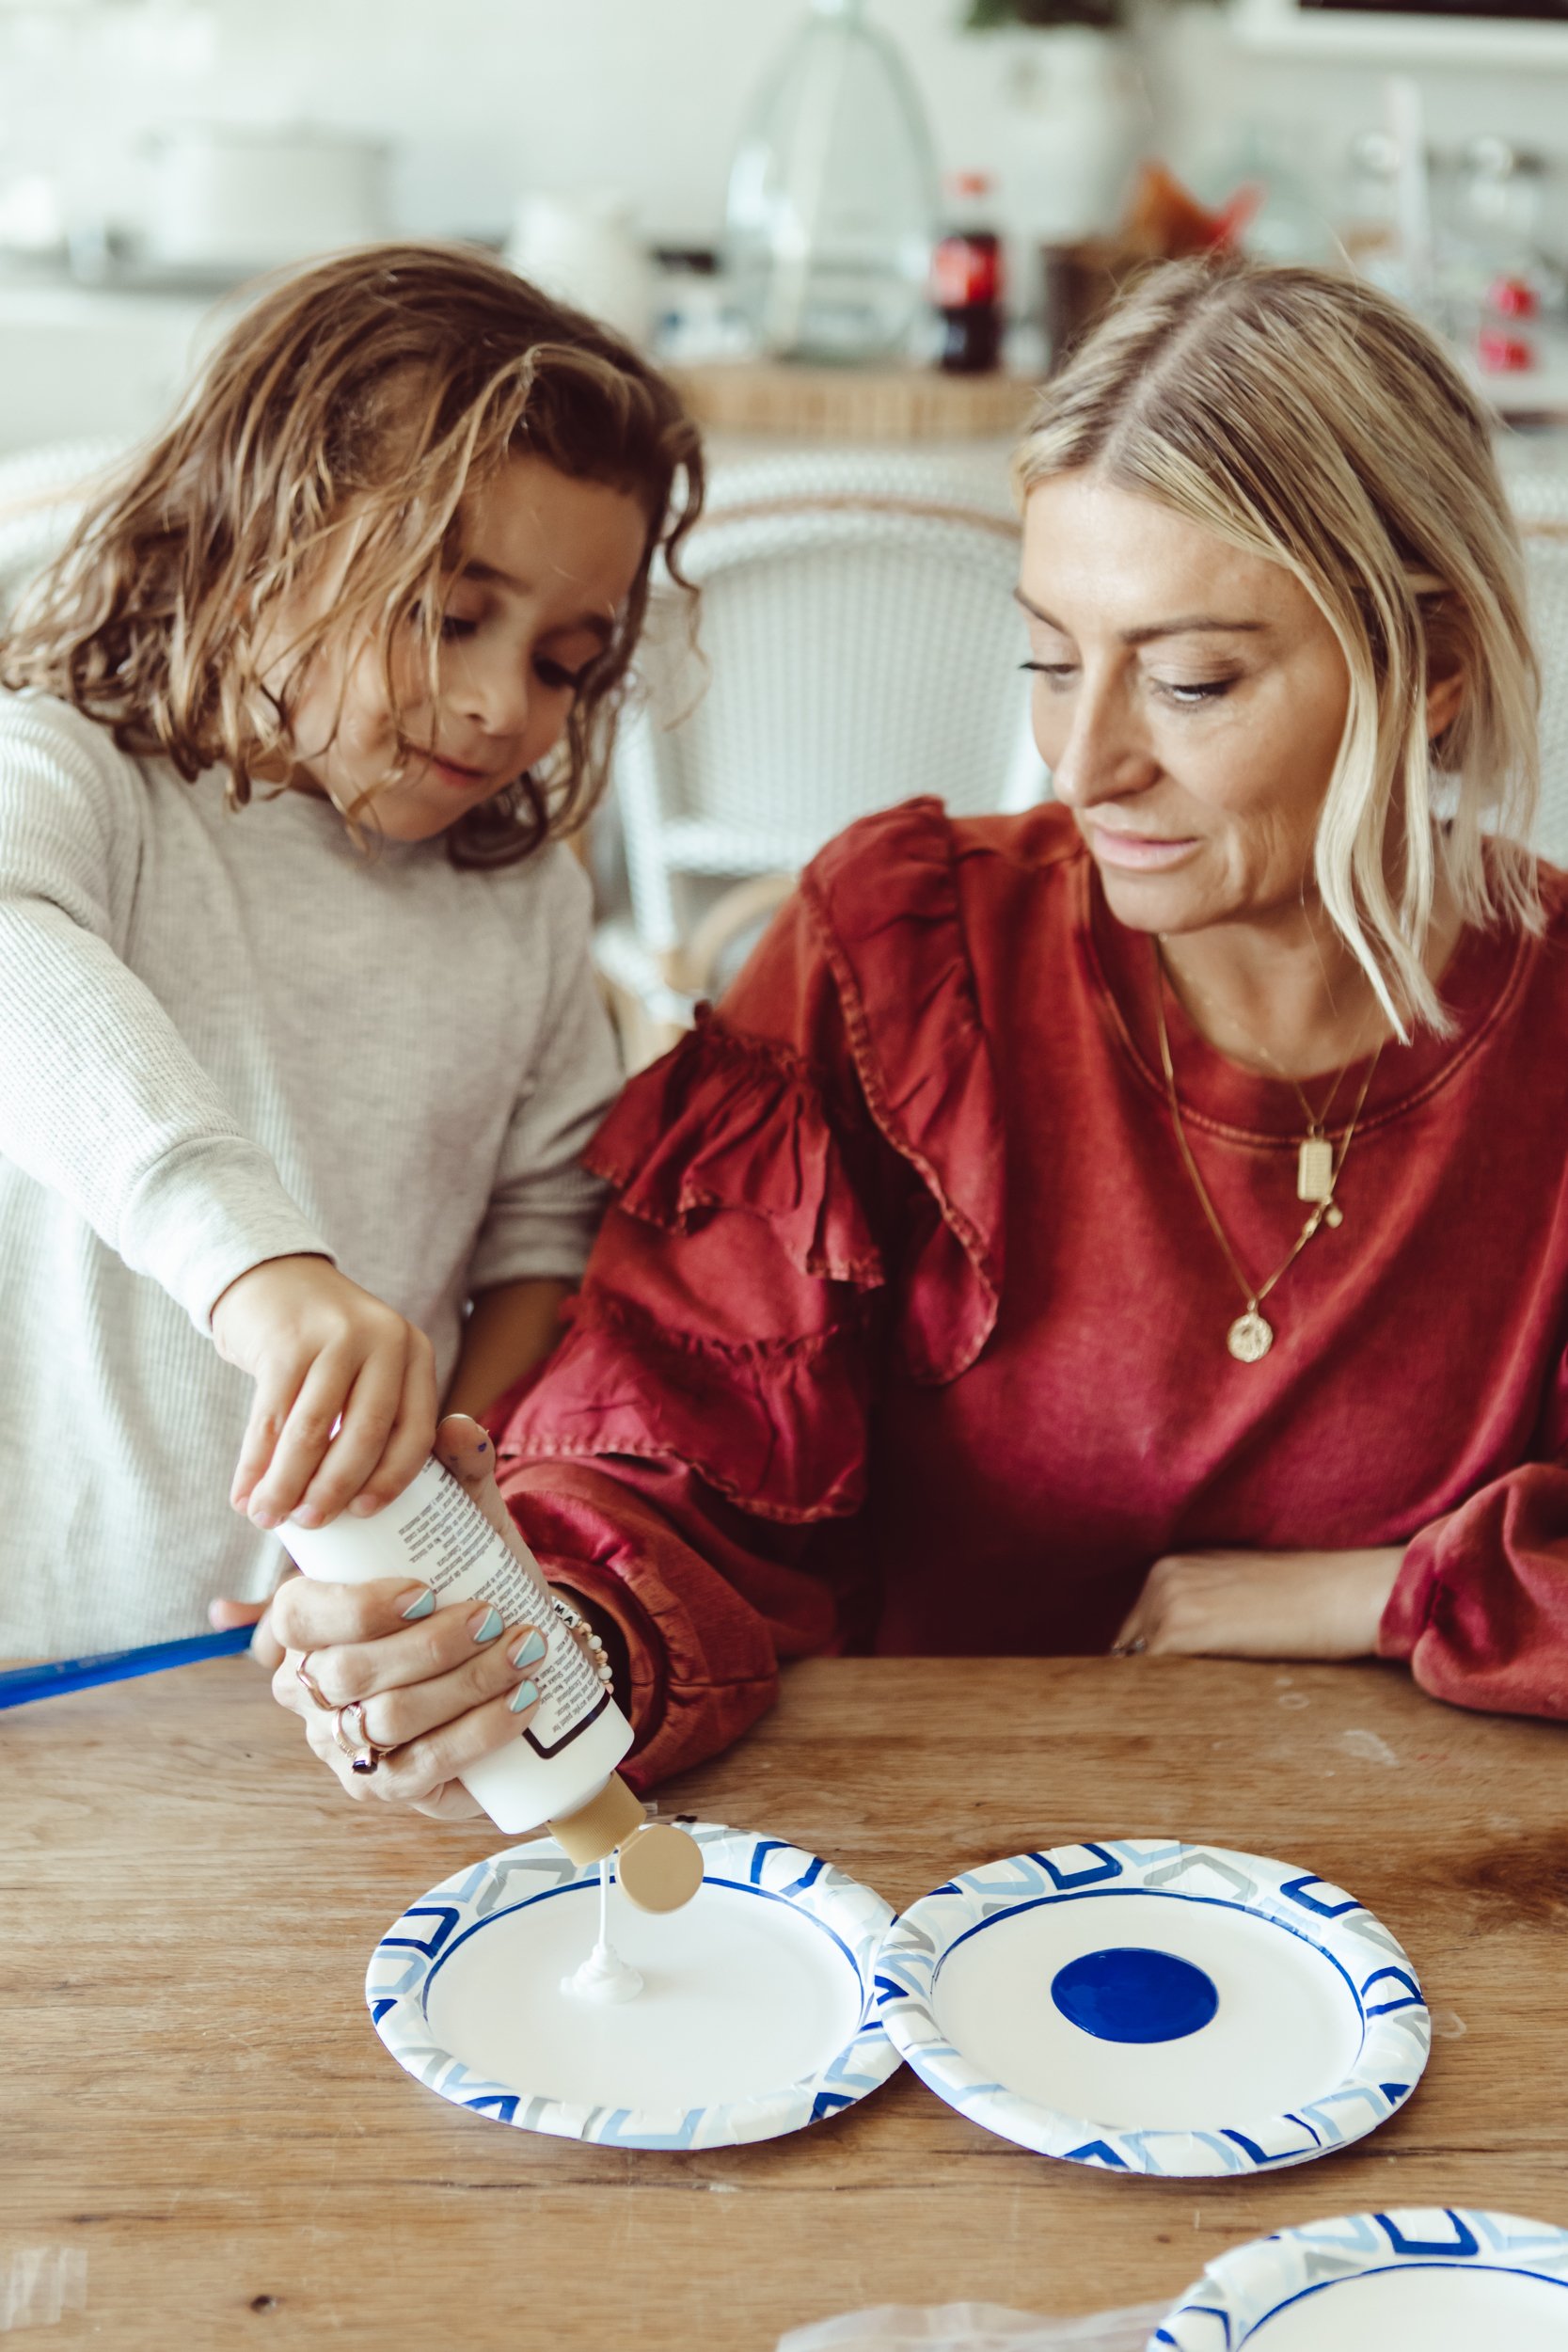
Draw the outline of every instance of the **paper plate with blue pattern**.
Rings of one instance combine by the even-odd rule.
[[[383,1936],[370,1962],[365,1994],[377,2033],[401,2066],[444,2100],[515,2127],[620,2148],[705,2149],[774,2137],[832,2118],[879,2087],[900,2064],[875,2005],[874,1963],[894,1913],[883,1899],[831,1864],[778,1839],[702,1822],[688,1825],[704,1850],[705,1883],[686,1910],[655,1917],[611,1893],[610,1941],[645,1981],[642,1996],[620,2006],[588,2005],[562,1988],[596,1940],[598,1866],[578,1867],[548,1838],[512,1848],[454,1874],[420,1899]]]
[[[1174,2347],[1180,2352],[1305,2352],[1330,2344],[1338,2352],[1469,2352],[1488,2343],[1513,2352],[1560,2352],[1568,2340],[1568,2231],[1502,2214],[1461,2209],[1403,2209],[1322,2220],[1252,2242],[1220,2256],[1151,2337],[1148,2349]]]
[[[921,1899],[892,1926],[876,1963],[880,2015],[901,2054],[933,2090],[974,2122],[1032,2151],[1114,2172],[1183,2178],[1247,2174],[1313,2160],[1374,2130],[1410,2096],[1430,2051],[1430,2019],[1410,1960],[1393,1935],[1354,1898],[1301,1867],[1210,1846],[1154,1839],[1112,1841],[1020,1854],[965,1873]]]

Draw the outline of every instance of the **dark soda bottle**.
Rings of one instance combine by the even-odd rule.
[[[951,225],[936,245],[932,263],[931,295],[944,326],[937,365],[952,373],[986,373],[999,366],[1004,327],[1002,247],[999,235],[985,220],[991,182],[983,173],[956,174],[948,183],[952,198]]]

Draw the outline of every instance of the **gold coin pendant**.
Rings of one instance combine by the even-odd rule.
[[[1227,1349],[1234,1359],[1244,1363],[1256,1362],[1268,1353],[1273,1344],[1275,1336],[1272,1327],[1255,1308],[1250,1308],[1231,1323],[1227,1335]]]

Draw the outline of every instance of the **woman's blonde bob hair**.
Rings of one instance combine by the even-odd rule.
[[[1528,630],[1523,554],[1494,458],[1488,416],[1433,337],[1398,303],[1349,277],[1312,267],[1200,262],[1165,265],[1140,280],[1047,387],[1014,465],[1021,495],[1050,477],[1085,468],[1293,574],[1338,636],[1351,679],[1347,723],[1317,829],[1314,873],[1324,910],[1363,967],[1402,1036],[1412,1021],[1449,1026],[1422,959],[1440,876],[1467,923],[1540,927],[1535,862],[1528,849],[1539,787],[1537,663]],[[1458,716],[1429,742],[1425,701],[1428,680],[1459,672],[1465,687]]]
[[[399,773],[408,755],[398,687],[412,652],[434,696],[447,583],[464,560],[466,527],[485,483],[514,452],[535,454],[563,472],[632,494],[647,517],[642,562],[611,639],[586,672],[548,772],[524,775],[448,831],[448,852],[460,866],[509,864],[582,820],[604,779],[617,707],[645,612],[650,570],[658,550],[681,585],[680,548],[701,508],[704,478],[699,432],[668,382],[619,339],[470,248],[397,245],[354,250],[291,276],[263,292],[233,326],[172,424],[105,486],[0,645],[0,684],[44,690],[109,727],[124,750],[165,755],[186,781],[222,765],[231,803],[245,805],[255,785],[281,787],[293,772],[294,702],[317,656],[333,644],[373,649],[399,735]],[[342,814],[374,834],[374,787]],[[310,612],[308,592],[339,561],[326,610]]]

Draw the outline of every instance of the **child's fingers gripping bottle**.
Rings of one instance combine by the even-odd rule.
[[[614,1769],[632,1744],[633,1731],[554,1602],[545,1579],[530,1553],[519,1558],[451,1474],[432,1458],[399,1497],[372,1518],[341,1518],[322,1529],[304,1529],[287,1521],[278,1533],[304,1574],[321,1581],[357,1582],[414,1573],[435,1591],[441,1605],[466,1600],[489,1602],[508,1624],[532,1623],[546,1641],[546,1656],[533,1670],[541,1701],[516,1740],[466,1768],[462,1782],[501,1830],[519,1835],[546,1825],[570,1859],[580,1865],[597,1863],[616,1850],[616,1877],[628,1898],[645,1911],[673,1911],[691,1899],[702,1880],[702,1850],[674,1824],[647,1822],[642,1805]]]

